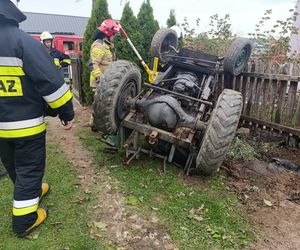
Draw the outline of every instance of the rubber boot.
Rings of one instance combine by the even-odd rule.
[[[48,210],[43,208],[38,208],[37,211],[37,218],[34,224],[23,233],[21,234],[17,234],[17,236],[22,238],[28,235],[35,229],[40,225],[47,219],[48,215]]]
[[[42,188],[41,186],[42,192],[40,198],[40,200],[48,193],[50,189],[50,185],[49,184],[44,182],[43,184],[42,182]]]

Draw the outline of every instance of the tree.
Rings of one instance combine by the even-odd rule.
[[[129,2],[127,2],[124,7],[122,15],[120,22],[122,26],[137,49],[139,51],[143,50],[142,49],[142,35],[140,31],[138,21],[133,12],[129,4]],[[117,52],[118,59],[123,59],[127,60],[132,61],[139,65],[139,61],[137,57],[128,43],[122,36],[116,36],[114,40],[114,44]]]
[[[230,18],[229,14],[226,14],[223,19],[216,14],[210,17],[210,31],[197,34],[195,32],[195,28],[190,28],[186,16],[182,25],[184,30],[186,34],[184,38],[184,42],[185,46],[195,50],[200,49],[208,53],[213,54],[220,56],[224,56],[224,55],[234,39],[235,39],[236,35],[232,33],[231,28]],[[196,21],[196,26],[198,27],[200,23],[199,17]]]
[[[169,18],[167,19],[167,23],[166,23],[169,28],[177,24],[175,14],[175,10],[173,9],[170,10]]]
[[[111,15],[109,14],[107,0],[96,0],[94,1],[93,2],[93,6],[90,19],[89,20],[84,34],[83,53],[83,72],[82,76],[83,84],[83,91],[86,104],[87,103],[92,103],[93,97],[93,92],[91,91],[89,78],[90,80],[90,72],[87,66],[90,56],[90,49],[92,42],[92,38],[97,27],[106,19],[111,19]]]
[[[141,31],[142,37],[141,44],[141,48],[143,48],[140,52],[143,58],[146,62],[146,63],[150,63],[151,61],[150,48],[152,39],[154,35],[159,28],[159,24],[158,24],[157,20],[154,19],[153,10],[153,9],[150,4],[150,0],[146,0],[142,4],[137,17],[138,18],[139,30]]]
[[[258,48],[254,48],[254,55],[263,61],[273,62],[276,61],[280,63],[283,63],[288,60],[298,62],[299,58],[295,57],[295,55],[288,56],[288,52],[290,52],[290,41],[291,35],[298,35],[298,29],[294,26],[298,13],[294,9],[290,9],[290,16],[283,20],[276,20],[276,22],[271,29],[266,29],[267,24],[271,20],[272,10],[266,10],[263,16],[260,20],[255,26],[255,33],[249,33],[249,35],[255,42],[258,46]],[[259,50],[260,45],[263,49],[262,54]]]

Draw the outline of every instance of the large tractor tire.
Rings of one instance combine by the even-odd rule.
[[[94,126],[103,133],[113,135],[117,133],[121,122],[129,112],[129,108],[125,105],[126,99],[135,97],[141,91],[141,74],[139,68],[134,64],[128,61],[120,60],[111,64],[106,70],[98,86],[94,97],[93,108]]]
[[[161,63],[166,63],[169,61],[168,55],[176,55],[176,51],[174,51],[178,49],[178,39],[176,31],[172,29],[168,28],[162,28],[156,32],[152,40],[151,44],[151,48],[150,50],[152,57],[158,57]]]
[[[241,93],[230,89],[225,89],[221,94],[218,99],[215,107],[213,111],[210,119],[198,154],[196,160],[196,166],[202,174],[207,176],[213,174],[217,172],[224,159],[232,141],[234,138],[239,121],[242,111],[243,103],[243,99]]]
[[[250,40],[245,38],[237,38],[232,44],[228,50],[225,56],[224,63],[224,71],[225,73],[229,73],[234,76],[241,74],[247,64],[251,54],[252,50],[252,44]]]

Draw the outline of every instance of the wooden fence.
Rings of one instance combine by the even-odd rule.
[[[300,69],[298,65],[294,64],[287,64],[283,65],[275,64],[270,64],[256,63],[258,64],[249,65],[245,71],[240,75],[236,77],[233,77],[229,75],[220,75],[219,79],[221,86],[234,89],[243,93],[244,101],[243,114],[242,119],[247,122],[261,125],[281,132],[285,132],[289,134],[295,135],[300,137],[300,94],[299,90],[300,74]]]

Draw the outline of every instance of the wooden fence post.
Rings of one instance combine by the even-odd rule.
[[[290,84],[288,93],[287,106],[286,124],[286,125],[293,126],[294,124],[294,114],[296,101],[297,89],[298,82],[294,81],[291,81]]]
[[[286,80],[282,80],[279,82],[278,95],[278,101],[277,108],[275,116],[275,122],[279,124],[284,121],[283,115],[283,111],[285,100],[287,84],[287,82]]]

